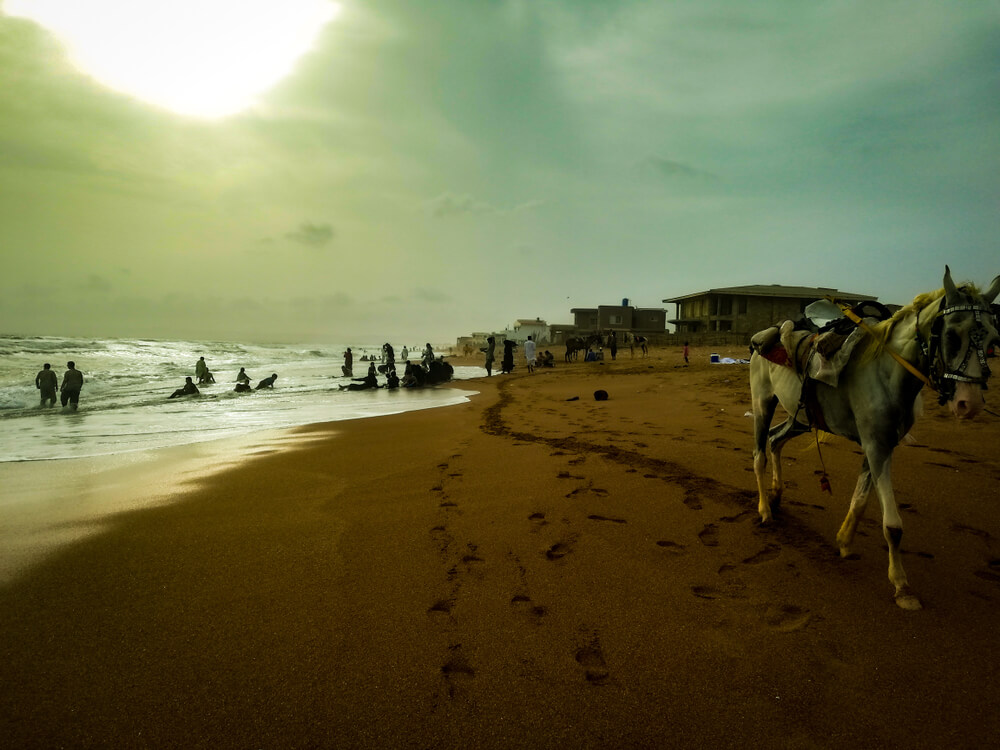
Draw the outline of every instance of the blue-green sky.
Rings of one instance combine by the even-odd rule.
[[[470,331],[501,329],[522,317],[571,322],[570,308],[618,303],[625,296],[640,306],[660,307],[662,299],[718,286],[771,283],[835,287],[899,303],[940,285],[945,262],[957,277],[986,284],[1000,269],[1000,2],[739,0],[655,1],[348,0],[289,74],[244,111],[216,120],[184,116],[114,90],[75,68],[50,30],[24,18],[0,16],[0,330],[8,333],[323,341],[449,341]],[[220,54],[218,66],[244,64]]]

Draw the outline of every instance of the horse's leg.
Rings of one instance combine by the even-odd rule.
[[[850,546],[854,538],[858,524],[864,514],[872,486],[872,478],[867,456],[863,462],[848,512],[837,535],[837,543],[842,557],[847,557],[850,553]]]
[[[753,458],[754,471],[757,483],[759,499],[758,508],[762,524],[770,521],[772,516],[770,498],[765,488],[765,475],[767,464],[767,457],[769,438],[769,429],[778,401],[776,396],[772,395],[768,398],[755,398],[753,402],[754,426],[754,432],[755,440]]]
[[[796,436],[810,431],[810,427],[788,417],[784,422],[770,429],[768,436],[771,451],[772,469],[771,509],[778,510],[783,492],[782,467],[780,459],[784,444]]]
[[[888,576],[895,588],[895,601],[901,608],[913,610],[921,608],[921,603],[909,588],[901,557],[900,546],[902,535],[902,525],[894,495],[891,478],[891,466],[892,448],[887,448],[875,441],[864,446],[883,514],[883,534],[888,546],[889,560]]]

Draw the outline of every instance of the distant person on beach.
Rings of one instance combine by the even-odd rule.
[[[637,342],[639,343],[640,347],[643,357],[648,356],[647,339],[645,336],[637,336]]]
[[[487,338],[487,346],[480,349],[486,356],[484,365],[488,376],[491,376],[494,359],[495,345],[495,338],[491,336]]]
[[[276,373],[274,373],[269,377],[265,378],[260,381],[254,390],[259,390],[265,388],[273,388],[274,383],[278,377]]]
[[[84,380],[82,373],[76,369],[74,361],[69,361],[60,387],[61,403],[64,409],[69,404],[74,412],[78,407],[79,398]]]
[[[405,344],[401,351],[401,361],[407,361],[409,356],[409,350]]]
[[[351,348],[349,346],[344,353],[344,364],[342,368],[343,375],[347,377],[353,377],[353,356]]]
[[[239,383],[248,384],[250,383],[250,376],[245,372],[245,368],[241,367],[237,376],[235,382]]]
[[[58,378],[55,372],[51,370],[51,364],[45,363],[42,370],[36,376],[36,388],[40,390],[40,407],[49,407],[54,406],[56,399],[56,392],[58,385]]]
[[[524,344],[524,354],[528,371],[532,372],[535,366],[536,354],[536,344],[530,334]]]
[[[187,376],[185,379],[185,385],[174,391],[167,399],[172,399],[190,395],[200,395],[200,392],[195,384],[194,384],[191,376]]]
[[[536,359],[538,366],[545,367],[554,367],[554,356],[548,349],[543,354],[539,354]]]
[[[425,370],[430,370],[430,363],[434,361],[434,354],[433,349],[430,343],[426,343],[425,348],[422,353],[422,359],[421,364]]]
[[[607,344],[610,350],[611,357],[612,361],[616,359],[617,349],[617,340],[616,333],[613,329],[608,336]]]
[[[504,353],[502,359],[502,373],[507,374],[512,372],[514,368],[513,350],[516,348],[516,342],[508,339],[503,341]]]
[[[683,349],[682,351],[685,364],[689,364],[689,345],[686,340],[683,345]]]

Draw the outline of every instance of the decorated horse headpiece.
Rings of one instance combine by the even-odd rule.
[[[987,360],[988,349],[997,339],[997,321],[992,303],[1000,291],[1000,276],[994,279],[989,290],[980,297],[966,287],[956,287],[946,266],[944,280],[944,296],[932,326],[929,342],[919,341],[927,361],[929,370],[928,375],[934,387],[939,392],[939,402],[943,404],[952,399],[958,382],[975,383],[986,391],[991,373]],[[968,376],[967,370],[974,351],[980,366],[980,377]],[[964,335],[956,330],[962,322],[969,320],[969,313],[972,317]],[[955,322],[952,315],[966,314],[962,321]]]

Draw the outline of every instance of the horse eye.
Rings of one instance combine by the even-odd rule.
[[[961,338],[953,331],[948,331],[945,338],[946,350],[953,355],[959,351],[961,347]]]

